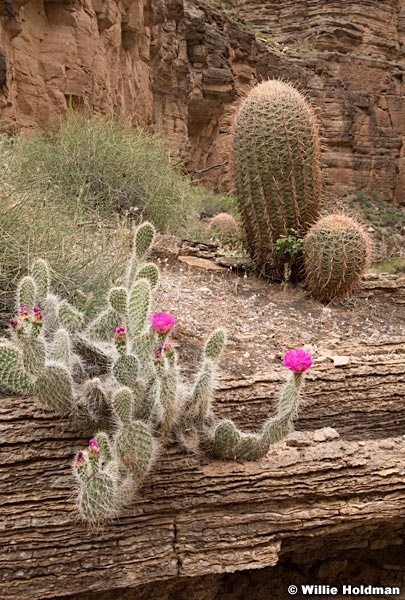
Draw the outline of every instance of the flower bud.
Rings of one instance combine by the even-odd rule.
[[[23,304],[20,307],[20,316],[24,319],[28,319],[30,316],[30,310],[28,306],[29,305]]]
[[[117,327],[115,331],[115,335],[114,338],[115,342],[117,345],[121,345],[126,344],[127,338],[127,336],[126,331],[124,327]]]
[[[93,458],[98,456],[100,452],[100,447],[98,442],[96,438],[93,438],[89,440],[88,447],[89,457]]]

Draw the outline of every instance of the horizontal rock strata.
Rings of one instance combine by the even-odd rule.
[[[308,377],[307,388],[312,401],[304,404],[297,424],[308,431],[295,431],[284,441],[272,447],[267,457],[257,462],[244,463],[211,461],[184,453],[173,447],[163,453],[150,478],[137,497],[118,519],[98,530],[90,530],[77,519],[74,506],[74,486],[70,465],[72,455],[87,443],[61,421],[52,419],[36,408],[35,399],[2,398],[0,404],[0,533],[0,597],[12,600],[56,598],[62,595],[131,587],[179,576],[196,576],[272,566],[284,555],[295,554],[302,560],[302,548],[311,549],[311,560],[319,551],[321,560],[325,558],[325,543],[332,539],[334,554],[352,548],[375,548],[402,543],[404,533],[405,488],[403,476],[405,443],[403,341],[399,339],[384,347],[376,345],[367,349],[345,348],[349,361],[326,356]],[[217,413],[225,415],[229,412],[247,427],[255,428],[270,410],[273,387],[279,378],[279,373],[270,373],[245,381],[221,381],[217,399]]]

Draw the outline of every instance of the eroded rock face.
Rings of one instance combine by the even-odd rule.
[[[246,0],[234,0],[222,8],[177,0],[0,0],[0,121],[3,130],[29,132],[37,128],[44,128],[64,115],[69,104],[75,107],[87,106],[94,112],[119,114],[129,121],[165,133],[186,160],[188,168],[200,177],[224,190],[229,189],[228,167],[229,129],[233,105],[256,81],[278,76],[298,83],[318,105],[325,142],[324,159],[327,188],[331,194],[358,189],[381,192],[387,199],[405,202],[402,192],[405,181],[405,158],[402,146],[405,133],[405,110],[403,106],[403,44],[405,25],[405,0],[376,3],[369,0],[353,3],[300,0],[262,2]],[[239,14],[254,25],[256,33],[237,19]]]

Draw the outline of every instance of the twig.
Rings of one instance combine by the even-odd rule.
[[[223,163],[219,163],[205,168],[203,169],[194,171],[194,173],[199,174],[207,171],[217,167],[223,166],[227,163],[224,162]]]

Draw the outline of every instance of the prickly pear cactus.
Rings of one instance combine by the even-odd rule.
[[[73,473],[78,484],[77,507],[82,517],[92,525],[107,521],[119,513],[144,483],[159,455],[160,448],[176,442],[195,452],[206,451],[217,458],[231,460],[254,460],[264,455],[270,444],[279,440],[290,430],[298,401],[303,372],[313,363],[305,351],[297,351],[286,366],[294,371],[281,394],[276,413],[264,425],[260,433],[241,432],[231,420],[218,421],[213,410],[214,391],[217,367],[226,342],[226,334],[223,328],[215,328],[205,343],[200,367],[193,380],[187,381],[180,370],[175,342],[170,337],[178,319],[170,312],[152,312],[153,296],[159,282],[159,269],[146,259],[156,231],[150,223],[144,223],[135,231],[133,252],[127,269],[124,285],[111,287],[106,299],[106,308],[86,325],[83,314],[65,300],[61,300],[50,292],[50,269],[45,261],[37,260],[32,267],[30,275],[23,278],[17,290],[17,316],[9,320],[10,340],[0,340],[0,388],[34,396],[37,404],[57,417],[68,417],[81,431],[101,429],[90,441],[87,448],[78,452],[73,464]]]
[[[280,278],[281,259],[273,255],[275,242],[294,228],[301,237],[318,218],[321,202],[320,142],[318,128],[313,109],[302,94],[290,84],[276,80],[268,80],[254,87],[242,102],[235,116],[232,134],[232,154],[233,176],[237,201],[245,234],[247,247],[252,258],[265,273],[276,278]]]
[[[335,299],[349,296],[369,266],[371,253],[371,238],[365,229],[352,218],[341,214],[333,214],[322,218],[311,227],[304,239],[304,259],[307,291],[315,298],[324,302],[329,302]]]

